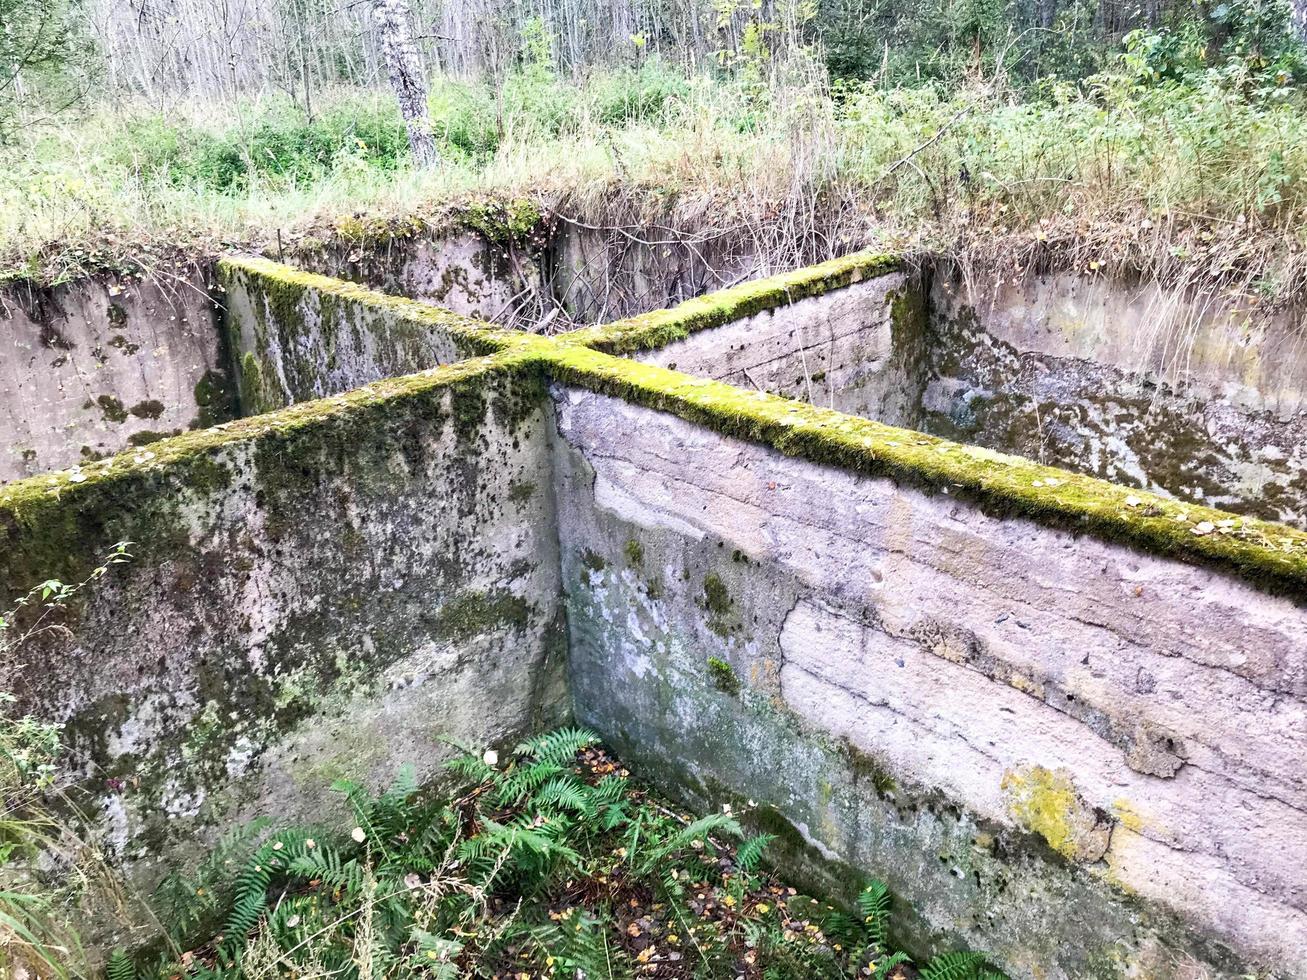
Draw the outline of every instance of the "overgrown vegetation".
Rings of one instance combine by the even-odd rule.
[[[565,729],[527,740],[502,763],[495,752],[463,753],[446,767],[459,786],[451,796],[421,791],[408,770],[379,797],[345,781],[336,785],[348,804],[348,817],[339,827],[270,827],[264,820],[229,838],[203,862],[195,876],[171,881],[162,894],[161,919],[171,924],[175,949],[157,962],[116,952],[109,966],[109,977],[428,977],[736,977],[801,978],[918,976],[907,956],[890,949],[890,896],[884,885],[872,881],[849,912],[801,895],[760,868],[770,836],[747,837],[730,807],[696,820],[677,812],[637,785],[587,730]],[[918,974],[930,980],[998,977],[977,953],[938,956]]]
[[[49,580],[34,587],[0,618],[0,656],[5,692],[0,701],[0,784],[6,805],[0,821],[0,967],[6,974],[63,977],[107,976],[109,980],[334,977],[363,980],[474,977],[633,978],[637,976],[793,979],[847,977],[977,980],[999,977],[978,953],[954,952],[936,957],[918,973],[890,941],[890,895],[884,884],[870,881],[850,911],[802,895],[762,868],[771,835],[748,836],[731,806],[697,819],[675,810],[639,784],[583,729],[562,729],[527,739],[502,762],[496,751],[464,751],[445,765],[452,793],[420,787],[409,767],[379,796],[345,780],[333,786],[343,796],[342,820],[313,826],[285,825],[263,817],[230,833],[194,866],[165,880],[152,897],[128,896],[85,817],[65,790],[75,779],[61,748],[61,726],[9,711],[16,658],[39,649],[42,638],[66,632],[64,619],[75,596],[132,557],[122,541],[79,583]],[[84,947],[80,923],[89,911],[112,916],[126,897],[149,912],[159,938],[146,948],[110,951]]]
[[[641,238],[653,224],[689,244],[734,239],[754,242],[771,268],[814,261],[869,243],[886,249],[927,248],[1013,273],[1052,263],[1094,274],[1121,267],[1182,286],[1198,280],[1261,304],[1293,295],[1304,286],[1301,215],[1307,206],[1302,51],[1282,0],[1240,0],[1206,9],[1161,5],[1141,18],[1048,3],[1052,21],[1030,25],[1005,4],[952,4],[946,19],[933,6],[866,8],[855,25],[851,6],[782,7],[768,13],[723,4],[716,57],[692,69],[650,52],[662,45],[637,39],[628,65],[585,68],[559,61],[560,39],[539,19],[500,39],[507,51],[483,77],[439,76],[431,88],[431,114],[445,164],[429,175],[408,167],[402,122],[388,95],[357,89],[315,90],[310,106],[292,89],[219,103],[182,102],[164,114],[131,102],[24,128],[0,183],[0,251],[7,274],[52,278],[130,257],[158,269],[165,241],[205,251],[231,241],[259,244],[327,233],[344,213],[422,215],[468,193],[529,197],[558,217],[609,226]]]
[[[0,817],[0,969],[8,976],[64,976],[73,974],[84,961],[75,931],[69,927],[79,902],[94,886],[102,900],[110,901],[114,890],[101,854],[83,832],[84,821],[63,791],[68,778],[60,724],[15,711],[14,680],[23,667],[17,659],[33,654],[46,637],[64,632],[63,617],[72,598],[108,573],[113,566],[130,561],[129,541],[115,544],[85,578],[72,584],[53,579],[37,584],[0,615],[0,798],[4,805]]]

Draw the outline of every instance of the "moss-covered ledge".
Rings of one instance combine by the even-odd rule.
[[[0,598],[12,598],[37,582],[52,577],[71,580],[90,571],[99,549],[125,537],[141,543],[144,532],[133,516],[142,508],[165,499],[180,500],[194,492],[205,496],[228,487],[233,475],[224,458],[239,450],[266,455],[318,431],[344,450],[376,441],[380,428],[406,416],[454,421],[455,426],[473,427],[486,406],[481,393],[491,379],[514,373],[528,374],[533,397],[544,397],[537,349],[531,348],[472,358],[403,377],[375,382],[353,391],[171,437],[85,465],[0,485]]]
[[[685,338],[695,332],[716,327],[903,269],[903,261],[894,255],[858,253],[810,267],[743,284],[685,301],[674,308],[654,311],[601,326],[580,329],[560,336],[560,341],[567,344],[591,348],[610,354],[626,354],[656,349]]]
[[[519,332],[501,328],[420,301],[376,291],[348,281],[311,273],[263,257],[251,255],[229,255],[221,258],[217,265],[219,283],[224,287],[234,273],[243,273],[257,278],[271,308],[281,314],[293,312],[310,290],[327,297],[390,313],[401,319],[444,331],[468,344],[470,352],[479,355],[491,354],[515,346],[523,335]]]
[[[1286,526],[1180,502],[1010,456],[763,393],[751,391],[576,346],[558,346],[550,358],[552,375],[565,382],[673,414],[728,435],[770,445],[784,453],[972,501],[993,515],[1025,517],[1053,527],[1096,536],[1183,561],[1200,563],[1241,577],[1260,587],[1307,605],[1307,533]]]

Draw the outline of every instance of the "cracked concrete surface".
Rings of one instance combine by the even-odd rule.
[[[1306,642],[1302,607],[1221,575],[1020,520],[993,518],[964,503],[795,459],[603,396],[559,391],[560,439],[572,453],[559,490],[579,714],[612,729],[631,722],[620,707],[587,700],[592,693],[687,682],[678,659],[726,658],[751,691],[723,711],[782,710],[815,739],[841,739],[875,759],[895,781],[929,788],[977,821],[1038,839],[1109,891],[1171,911],[1195,931],[1217,936],[1242,955],[1301,973],[1307,966],[1307,780]],[[663,559],[665,577],[681,580],[651,600],[628,573],[568,571],[569,555],[584,549],[617,564],[627,536]],[[694,764],[687,708],[639,730],[668,764]],[[712,571],[732,597],[731,628],[724,636],[703,627],[694,580]],[[712,778],[739,795],[758,797],[762,775],[748,763]],[[841,829],[806,821],[813,837],[856,865],[859,844],[840,850]],[[657,611],[658,622],[632,635],[624,603]],[[577,654],[591,631],[611,656]],[[1003,936],[967,936],[981,948],[1003,947]],[[626,674],[624,651],[644,664],[639,674]],[[1042,976],[1083,976],[1068,964]]]

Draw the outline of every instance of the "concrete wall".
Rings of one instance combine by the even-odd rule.
[[[305,270],[362,284],[388,293],[427,302],[464,315],[485,320],[500,320],[517,309],[520,297],[540,278],[537,264],[524,254],[509,255],[508,249],[475,230],[455,228],[438,231],[424,229],[408,229],[406,234],[379,235],[361,243],[347,240],[297,249],[291,261]]]
[[[1203,297],[1070,275],[971,286],[945,269],[920,280],[891,270],[717,322],[641,354],[642,360],[966,442],[973,443],[1180,499],[1301,526],[1307,525],[1307,331],[1286,315],[1268,316]]]
[[[1014,518],[998,519],[958,499],[819,465],[599,394],[559,391],[558,492],[575,710],[634,764],[704,808],[757,801],[764,825],[784,833],[787,870],[848,890],[852,868],[882,876],[917,912],[897,925],[915,948],[970,944],[1019,977],[1191,977],[1196,963],[1223,977],[1256,960],[1297,975],[1307,971],[1307,894],[1299,870],[1307,859],[1307,645],[1304,607],[1220,574]]]
[[[485,342],[475,322],[420,302],[390,296],[253,257],[224,259],[218,269],[225,304],[224,327],[240,371],[239,386],[242,415],[254,415],[306,400],[344,392],[384,378],[396,377],[452,363],[470,355],[498,349],[503,345]]]
[[[1307,521],[1307,330],[1286,315],[1266,317],[1218,298],[1178,294],[1147,285],[1131,287],[1098,279],[1067,275],[971,286],[949,275],[939,275],[931,292],[930,376],[924,392],[923,428],[938,434],[1011,452],[1185,499],[1303,526]]]
[[[168,281],[108,277],[49,288],[16,285],[0,292],[0,482],[98,459],[128,447],[233,417],[225,354],[213,325],[213,308],[205,275],[199,273]]]
[[[0,581],[9,597],[50,576],[76,582],[114,540],[133,540],[136,557],[79,598],[64,633],[47,635],[16,681],[24,709],[67,721],[70,744],[86,765],[82,790],[138,885],[199,852],[193,842],[254,813],[316,816],[340,774],[380,783],[404,760],[431,776],[445,751],[436,736],[499,744],[575,712],[660,787],[706,809],[729,802],[781,836],[774,853],[783,871],[850,897],[867,874],[885,879],[904,901],[895,928],[914,952],[968,944],[1019,978],[1236,976],[1255,969],[1307,973],[1307,654],[1307,533],[1133,491],[1016,458],[609,354],[639,352],[726,377],[756,368],[779,385],[821,349],[835,398],[910,415],[918,362],[909,290],[892,261],[862,255],[558,339],[494,331],[430,307],[251,260],[226,268],[236,321],[256,340],[241,395],[272,401],[367,380],[363,388],[159,442],[109,461],[0,487]],[[463,360],[388,382],[371,376],[427,357]],[[857,353],[871,353],[877,372],[859,374]]]
[[[451,751],[443,735],[474,745],[511,744],[523,734],[556,724],[567,714],[555,521],[548,476],[551,411],[537,368],[478,361],[161,443],[93,470],[82,482],[25,481],[0,489],[0,577],[6,599],[49,576],[76,582],[113,541],[130,539],[135,560],[115,568],[72,608],[68,629],[27,650],[16,684],[21,709],[65,723],[70,754],[84,767],[86,807],[98,815],[110,854],[125,863],[138,898],[169,867],[193,861],[204,852],[196,843],[257,814],[314,821],[340,801],[327,787],[340,776],[383,785],[407,762],[428,779]]]
[[[913,426],[919,418],[925,366],[925,306],[921,283],[903,271],[889,271],[882,275],[736,319],[718,328],[696,332],[683,339],[640,356],[643,361],[714,379],[900,425]]]
[[[601,227],[560,218],[552,233],[543,269],[549,294],[580,323],[602,323],[669,306],[755,277],[768,258],[759,254],[756,243],[734,235],[706,236],[654,224],[624,223],[622,227]]]

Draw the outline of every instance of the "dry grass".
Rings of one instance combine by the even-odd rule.
[[[106,111],[31,140],[20,162],[0,176],[0,263],[14,274],[49,280],[129,259],[161,258],[174,249],[205,254],[232,243],[262,248],[281,235],[319,234],[343,214],[419,215],[472,192],[531,197],[568,220],[609,229],[615,248],[673,239],[686,248],[729,242],[732,256],[754,256],[748,272],[762,273],[826,258],[862,246],[947,254],[977,275],[1024,274],[1058,268],[1147,276],[1174,288],[1227,292],[1273,308],[1302,295],[1307,281],[1300,230],[1307,212],[1307,117],[1293,104],[1252,104],[1217,88],[1135,91],[1116,79],[1032,104],[982,85],[942,94],[933,89],[861,89],[833,101],[813,64],[798,58],[750,84],[654,75],[596,77],[577,88],[545,76],[521,80],[506,95],[506,130],[492,154],[451,155],[436,174],[380,169],[349,157],[300,182],[259,174],[236,191],[142,170],[123,158],[137,114],[128,109]],[[460,127],[488,126],[489,93],[450,82],[437,88],[438,121],[452,140]],[[254,103],[231,107],[184,107],[180,120],[200,131],[249,131],[282,106]],[[652,110],[615,120],[610,109],[614,90],[660,84],[672,93]],[[358,93],[336,93],[336,103],[358,104]],[[360,103],[383,112],[375,94]]]

